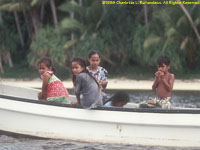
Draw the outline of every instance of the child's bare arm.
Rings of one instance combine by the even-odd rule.
[[[38,99],[40,100],[44,100],[42,94],[42,92],[39,92],[38,95]]]
[[[100,81],[99,84],[100,86],[105,87],[106,87],[108,82],[106,80],[104,81]]]
[[[152,90],[155,90],[157,87],[160,81],[160,72],[158,70],[155,74],[155,78],[154,82],[152,86]]]
[[[46,100],[47,88],[49,79],[51,78],[51,75],[47,73],[47,74],[44,75],[42,87],[42,91],[41,95],[44,100]]]
[[[159,83],[159,79],[155,79],[154,84],[153,82],[152,90],[156,90],[157,87]]]
[[[80,104],[80,93],[76,93],[76,96],[77,100],[76,104]]]

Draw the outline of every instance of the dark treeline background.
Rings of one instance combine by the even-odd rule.
[[[70,60],[75,56],[80,56],[86,59],[89,51],[94,50],[100,50],[102,61],[102,65],[115,75],[133,76],[138,76],[137,72],[144,74],[152,73],[156,68],[156,60],[159,55],[164,54],[168,55],[171,59],[171,71],[177,74],[184,74],[198,71],[200,63],[200,37],[199,33],[200,27],[200,9],[199,5],[106,5],[102,5],[102,0],[0,0],[0,69],[1,75],[6,77],[6,72],[14,68],[37,68],[37,62],[40,57],[45,56],[51,57],[56,66],[64,68],[70,72]],[[19,69],[16,74],[24,74]]]

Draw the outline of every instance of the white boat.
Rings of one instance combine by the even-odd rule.
[[[73,140],[77,141],[96,142],[106,143],[129,144],[149,145],[162,146],[198,147],[200,147],[200,109],[174,109],[170,110],[154,109],[121,108],[106,108],[104,107],[90,110],[79,108],[74,108],[69,105],[49,102],[39,101],[37,99],[37,90],[25,88],[0,85],[0,130],[5,131],[22,134],[47,138]]]

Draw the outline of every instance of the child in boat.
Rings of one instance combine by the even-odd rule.
[[[171,107],[171,92],[173,88],[174,80],[174,74],[169,73],[168,71],[170,68],[170,59],[169,57],[165,55],[162,55],[158,57],[157,62],[158,66],[158,70],[155,74],[155,79],[152,88],[154,91],[155,89],[157,93],[157,97],[155,99],[151,100],[144,101],[139,104],[139,107],[142,108],[151,108],[160,107],[164,109],[170,109]]]
[[[103,90],[105,90],[108,83],[107,77],[108,73],[107,70],[100,66],[99,65],[101,60],[100,55],[100,53],[99,52],[94,50],[95,51],[91,51],[88,55],[88,58],[89,66],[87,66],[87,69],[92,76],[94,76],[97,81],[102,89]],[[109,98],[107,94],[103,92],[101,93],[103,96],[103,101],[105,101]]]
[[[42,87],[42,91],[39,93],[38,94],[38,99],[40,100],[55,101],[69,103],[69,97],[68,92],[61,81],[54,75],[55,70],[52,64],[52,62],[50,58],[46,57],[43,57],[39,60],[38,65],[38,69],[40,74],[43,81]]]
[[[104,106],[111,107],[122,107],[128,103],[129,101],[129,96],[127,92],[123,91],[118,91],[117,93],[113,95],[110,99],[105,102]]]
[[[99,84],[94,77],[90,74],[86,68],[86,64],[84,60],[80,58],[76,57],[78,58],[74,58],[71,63],[71,70],[73,75],[72,80],[74,85],[77,101],[75,104],[79,104],[84,108],[93,108],[101,106],[103,106],[101,91]],[[71,103],[73,104],[75,103]]]

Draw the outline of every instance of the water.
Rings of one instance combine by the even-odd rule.
[[[126,145],[112,144],[92,143],[78,142],[62,140],[44,139],[13,134],[10,133],[0,132],[0,150],[195,150],[200,149],[200,148],[196,148],[172,147],[149,146],[133,145]],[[180,91],[178,92],[173,92],[172,95],[173,102],[173,106],[184,107],[200,107],[200,92],[196,91]],[[131,102],[139,103],[142,100],[146,100],[150,98],[154,98],[155,97],[155,93],[151,91],[129,91],[130,95]],[[111,95],[116,92],[114,91],[109,91],[110,95]]]
[[[90,143],[77,142],[60,140],[42,139],[22,137],[14,137],[5,135],[1,135],[0,138],[0,150],[197,150],[197,148],[189,148],[172,147],[150,146],[132,145],[128,145],[110,144]]]
[[[181,107],[196,108],[200,108],[200,91],[173,91],[172,94],[172,106],[177,107]],[[131,102],[139,103],[140,101],[144,100],[148,100],[150,98],[155,98],[156,94],[155,92],[151,91],[130,91],[130,96]]]

